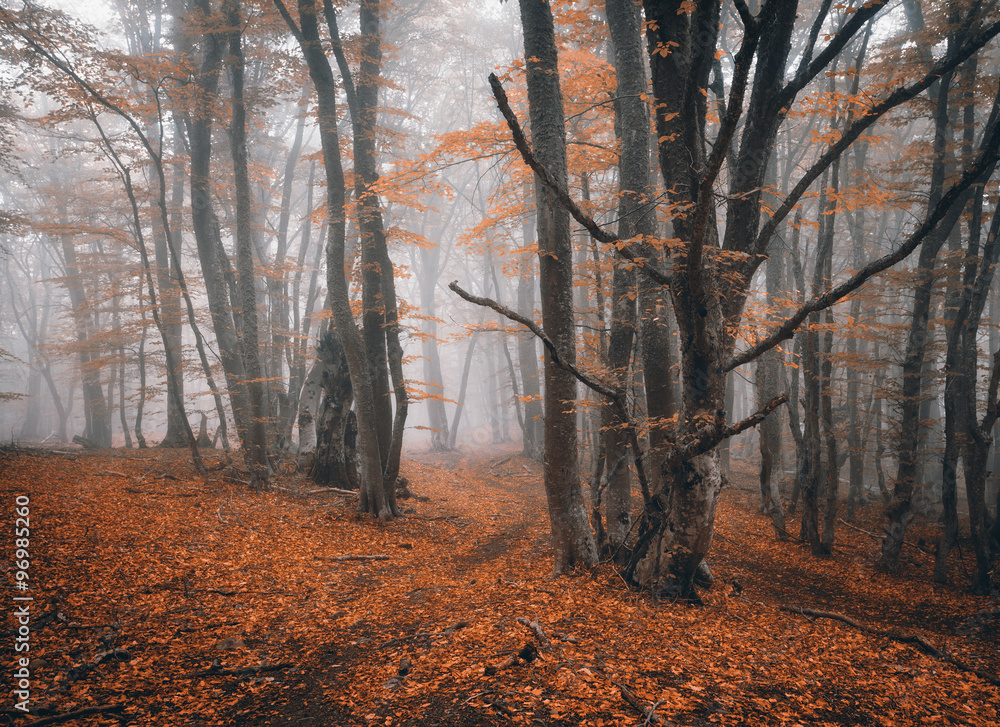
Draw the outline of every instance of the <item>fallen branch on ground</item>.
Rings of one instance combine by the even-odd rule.
[[[498,467],[502,466],[510,461],[520,453],[518,452],[503,458],[489,467],[488,472],[491,473]]]
[[[288,492],[292,494],[299,495],[330,494],[336,494],[344,496],[356,497],[360,495],[358,491],[329,487],[320,488],[309,490],[299,490],[292,488],[287,488],[275,485],[272,485],[272,488],[281,491]]]
[[[485,676],[492,676],[516,663],[519,659],[529,664],[540,657],[540,653],[533,643],[528,643],[518,651],[509,655],[504,661],[497,665],[487,665],[484,670]]]
[[[876,533],[864,529],[852,524],[841,518],[838,518],[839,522],[852,529],[867,535],[880,542],[883,538]],[[936,554],[923,548],[916,544],[904,540],[903,544],[912,548],[913,548],[926,555],[935,556]]]
[[[665,724],[665,720],[656,713],[655,708],[659,706],[660,702],[647,706],[645,702],[634,694],[632,691],[620,683],[614,682],[620,691],[624,700],[644,718],[646,724]]]
[[[55,724],[98,714],[109,714],[116,715],[124,710],[125,705],[121,704],[115,705],[108,705],[88,707],[52,715],[25,723],[25,725],[36,725],[41,726]],[[29,715],[21,713],[16,713],[15,716],[29,716]]]
[[[537,621],[530,621],[524,617],[517,617],[517,622],[530,629],[538,640],[542,647],[548,647],[552,645],[541,626]]]
[[[193,677],[214,676],[246,676],[254,674],[271,672],[286,669],[295,665],[289,662],[285,662],[278,664],[239,668],[235,669],[222,669],[221,667],[214,665],[208,669],[196,673],[192,675]]]
[[[975,675],[994,686],[1000,686],[1000,679],[989,673],[966,664],[960,660],[941,651],[923,637],[915,633],[905,634],[893,631],[888,631],[866,626],[847,616],[839,613],[783,604],[778,609],[812,618],[824,618],[839,621],[860,631],[882,637],[900,643],[916,646],[919,650],[928,655],[951,664],[958,669]]]

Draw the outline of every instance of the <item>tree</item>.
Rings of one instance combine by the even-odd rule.
[[[861,134],[892,109],[913,98],[1000,33],[1000,23],[988,23],[950,51],[916,82],[896,87],[858,116],[802,175],[779,207],[761,224],[763,180],[778,129],[798,93],[833,61],[849,42],[882,7],[876,3],[852,12],[819,53],[814,51],[829,6],[812,25],[796,71],[785,80],[797,5],[793,0],[771,0],[755,15],[742,3],[735,4],[743,26],[740,49],[735,53],[731,89],[712,144],[707,143],[707,92],[718,40],[719,4],[707,1],[699,3],[645,2],[647,43],[650,50],[660,169],[669,186],[668,194],[676,243],[672,245],[668,274],[646,264],[642,271],[661,284],[669,283],[681,342],[681,409],[674,442],[657,464],[663,471],[663,485],[651,494],[626,574],[634,584],[667,594],[693,596],[693,580],[711,544],[716,504],[722,481],[716,444],[757,423],[784,400],[776,398],[746,420],[732,425],[725,422],[725,374],[786,340],[808,316],[828,307],[913,252],[940,223],[954,203],[997,157],[1000,135],[988,136],[962,174],[895,251],[875,260],[838,285],[813,298],[761,340],[737,354],[735,334],[750,290],[750,281],[775,230],[808,189]],[[618,247],[624,256],[634,261],[636,256],[618,238],[599,227],[570,197],[565,187],[524,145],[518,122],[500,94],[496,94],[524,158],[549,189],[598,240]],[[751,90],[740,140],[729,175],[725,235],[721,237],[717,226],[716,187],[743,115],[746,90]],[[977,17],[978,7],[967,14],[967,23]]]
[[[576,379],[552,359],[551,353],[547,351],[544,366],[545,385],[544,438],[545,443],[544,478],[555,552],[555,573],[566,573],[578,565],[591,566],[596,562],[596,550],[589,524],[577,467],[577,426],[572,405],[576,398]],[[529,110],[532,132],[532,149],[541,164],[551,171],[557,183],[565,188],[567,181],[565,127],[551,7],[543,0],[519,0],[525,49]],[[575,362],[572,251],[568,213],[556,198],[552,189],[536,181],[536,204],[542,316],[543,326],[568,364]]]
[[[382,519],[389,519],[400,514],[395,502],[395,478],[387,487],[384,476],[378,431],[378,414],[375,391],[363,341],[353,317],[345,273],[346,220],[345,215],[346,192],[337,125],[337,88],[332,68],[321,44],[317,10],[314,0],[298,0],[298,23],[280,0],[273,1],[298,43],[317,94],[318,106],[317,112],[327,185],[327,212],[329,221],[327,247],[327,281],[332,317],[347,360],[355,402],[358,431],[358,450],[359,508]]]

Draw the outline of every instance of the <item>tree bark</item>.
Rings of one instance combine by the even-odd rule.
[[[620,143],[619,177],[618,236],[625,241],[639,235],[651,237],[656,234],[656,216],[651,200],[648,134],[650,125],[650,114],[644,95],[647,85],[641,31],[641,13],[632,0],[609,0],[605,6],[608,25],[613,46],[617,86],[615,109],[615,130]],[[628,464],[618,465],[620,459],[628,456],[629,438],[624,429],[626,425],[607,402],[602,411],[604,465],[611,477],[607,489],[607,523],[608,545],[617,551],[631,530],[631,479]],[[608,364],[618,388],[624,391],[629,381],[629,365],[638,322],[636,276],[632,268],[619,264],[614,267],[612,286],[612,313],[607,352]],[[669,357],[661,355],[668,343],[662,333],[665,326],[665,317],[646,315],[642,323],[648,330],[646,339],[657,357],[657,364],[669,369]],[[652,378],[658,385],[670,388],[668,369],[665,375]],[[638,247],[648,252],[650,246],[640,241]]]
[[[537,344],[533,335],[529,332],[518,334],[517,343],[518,361],[521,374],[522,390],[525,402],[524,411],[523,449],[525,456],[537,459],[542,456],[544,445],[543,416],[539,378]],[[534,263],[526,252],[522,257],[518,281],[517,309],[520,314],[528,318],[535,319],[535,288]],[[528,247],[535,236],[529,222],[529,216],[533,216],[533,212],[528,212],[522,227],[524,247]]]
[[[317,446],[309,473],[310,478],[318,484],[345,489],[357,489],[357,483],[353,481],[348,463],[353,455],[346,446],[346,432],[353,396],[348,363],[341,343],[335,332],[330,331],[321,339],[317,352],[321,373],[323,399],[316,425]]]
[[[575,377],[555,364],[550,354],[545,354],[545,401],[544,424],[545,448],[544,479],[555,552],[555,574],[567,573],[579,566],[590,567],[596,563],[597,555],[578,472],[576,415],[572,407],[577,395]],[[526,62],[529,111],[532,133],[532,147],[539,161],[565,187],[567,180],[565,124],[559,78],[552,11],[546,0],[519,0]],[[557,200],[553,191],[536,180],[536,199],[543,326],[561,354],[570,363],[575,362],[575,337],[573,299],[572,248],[568,213]]]
[[[332,317],[347,359],[355,399],[358,433],[358,459],[359,509],[385,520],[400,514],[394,499],[394,490],[387,494],[383,479],[382,458],[377,431],[378,418],[373,385],[363,341],[352,314],[345,270],[346,220],[345,216],[346,190],[339,144],[338,117],[336,105],[337,87],[329,61],[322,49],[315,0],[298,0],[299,26],[294,20],[281,0],[272,0],[299,44],[317,94],[320,135],[327,181],[327,210],[329,221],[327,247],[327,281]]]
[[[229,54],[227,60],[233,92],[230,137],[236,196],[236,240],[238,287],[242,324],[241,347],[245,369],[245,383],[249,405],[248,437],[244,443],[245,456],[251,471],[251,489],[268,489],[271,469],[268,457],[267,420],[263,369],[261,365],[252,238],[252,201],[248,168],[248,154],[246,136],[246,106],[244,96],[244,56],[242,46],[242,15],[240,0],[223,0],[222,7],[229,33]]]
[[[250,449],[250,421],[252,415],[244,384],[246,376],[239,339],[233,317],[233,309],[220,255],[221,244],[218,220],[212,206],[211,149],[220,64],[225,56],[225,26],[221,18],[212,19],[213,14],[209,0],[195,0],[195,7],[206,28],[203,38],[203,57],[196,83],[196,91],[188,124],[191,165],[191,196],[192,224],[220,357],[225,375],[239,438],[245,452]]]

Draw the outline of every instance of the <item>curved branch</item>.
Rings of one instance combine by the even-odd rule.
[[[912,99],[929,87],[942,76],[953,70],[979,50],[1000,33],[1000,22],[994,22],[954,53],[947,56],[918,81],[908,86],[898,88],[852,123],[841,136],[810,168],[791,191],[760,231],[749,250],[751,254],[757,255],[762,253],[778,227],[792,210],[809,187],[861,134],[892,109]],[[859,16],[860,12],[849,21],[848,26]]]
[[[542,341],[556,365],[571,373],[575,378],[592,390],[608,398],[620,420],[624,423],[629,440],[644,502],[647,506],[651,500],[650,490],[644,467],[644,456],[635,427],[628,412],[624,399],[624,390],[604,385],[592,379],[561,357],[554,343],[540,326],[533,321],[511,310],[491,299],[470,294],[461,288],[455,280],[447,286],[462,298],[474,304],[490,308],[502,316],[523,325]]]
[[[490,308],[502,316],[523,325],[542,341],[556,365],[571,373],[579,381],[592,390],[604,396],[614,399],[620,396],[621,392],[611,387],[605,385],[591,378],[582,372],[574,365],[564,360],[560,355],[554,343],[540,326],[533,321],[509,309],[492,299],[473,295],[460,287],[456,281],[452,281],[448,287],[459,296],[467,301],[477,305]]]
[[[633,263],[645,274],[660,285],[669,286],[669,279],[665,274],[647,264],[646,260],[634,252],[625,240],[599,226],[593,218],[580,208],[567,192],[548,172],[545,168],[534,156],[516,116],[510,106],[505,92],[497,76],[491,72],[489,80],[497,104],[511,131],[514,143],[526,164],[532,169],[542,182],[554,192],[558,200],[582,226],[586,228],[593,238],[599,242],[613,246],[620,256]]]
[[[788,394],[785,393],[773,398],[756,412],[743,420],[731,426],[715,425],[704,430],[695,440],[687,444],[677,446],[670,456],[674,461],[683,461],[707,452],[724,440],[737,435],[761,422],[778,407],[788,401]]]

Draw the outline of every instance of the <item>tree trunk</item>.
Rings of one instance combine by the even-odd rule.
[[[239,438],[244,450],[250,451],[250,422],[252,415],[244,384],[246,376],[239,339],[233,317],[233,309],[220,254],[221,244],[218,220],[214,211],[212,199],[211,154],[212,132],[219,78],[219,67],[225,55],[224,39],[225,25],[220,18],[208,20],[213,14],[208,0],[195,0],[195,6],[206,19],[198,22],[205,25],[201,70],[197,77],[197,91],[192,106],[189,125],[192,224],[220,357],[225,375]]]
[[[605,5],[608,25],[613,45],[618,97],[615,104],[615,130],[620,144],[619,179],[618,236],[625,241],[638,235],[653,237],[656,233],[656,214],[649,204],[651,198],[648,141],[650,121],[649,109],[643,95],[647,87],[641,31],[641,12],[632,0],[609,0]],[[603,410],[605,468],[610,472],[607,501],[607,527],[609,546],[617,550],[631,531],[631,478],[627,462],[629,438],[624,429],[625,424],[607,403]],[[635,271],[623,265],[615,265],[612,284],[612,315],[607,354],[609,367],[615,377],[617,387],[624,391],[630,378],[628,369],[637,327],[637,294]],[[646,316],[643,325],[660,329],[647,335],[652,349],[668,348],[666,338],[660,334],[665,324],[658,316]],[[655,377],[656,383],[670,387],[669,370],[666,376]],[[661,354],[660,364],[669,369],[669,357],[664,361]],[[617,463],[621,458],[626,458],[622,466]]]
[[[545,407],[544,418],[545,446],[544,479],[555,551],[555,574],[568,573],[577,566],[590,567],[596,563],[597,555],[578,472],[576,415],[572,406],[577,397],[576,381],[571,374],[555,364],[550,354],[545,354]],[[546,0],[520,0],[533,150],[538,160],[565,188],[567,180],[565,126],[552,14]],[[553,191],[536,180],[536,199],[543,326],[561,356],[571,364],[576,359],[573,296],[572,249],[568,212],[558,202]]]
[[[915,274],[916,278],[913,294],[913,309],[906,351],[901,372],[900,432],[896,475],[892,500],[885,509],[888,521],[882,544],[881,567],[889,572],[898,572],[906,529],[912,520],[911,506],[919,467],[919,448],[921,428],[920,414],[923,401],[923,377],[929,336],[929,321],[932,304],[935,265],[938,253],[957,220],[963,206],[956,203],[947,216],[922,245]],[[944,193],[947,147],[950,141],[948,103],[951,73],[940,81],[935,100],[935,156],[932,171],[928,209],[932,209]]]
[[[78,266],[75,244],[69,237],[63,236],[61,241],[65,270],[65,282],[69,293],[76,333],[84,404],[85,426],[84,437],[100,447],[111,447],[110,415],[100,380],[101,365],[99,353],[93,349],[92,335],[93,331],[93,320],[88,308],[89,304]]]
[[[344,211],[346,199],[345,183],[340,151],[336,102],[337,86],[330,64],[321,46],[315,0],[299,0],[299,28],[282,3],[275,2],[284,19],[298,41],[318,97],[318,118],[327,184],[328,239],[327,244],[327,284],[333,321],[346,356],[356,403],[358,450],[359,509],[385,520],[399,515],[393,493],[386,492],[377,429],[377,416],[374,389],[363,342],[352,314],[345,270],[346,221]]]
[[[351,455],[347,450],[345,438],[353,394],[347,361],[343,348],[335,332],[330,331],[321,340],[317,350],[319,360],[317,367],[322,366],[322,384],[323,400],[316,426],[317,444],[309,475],[317,484],[345,489],[357,489],[357,483],[352,481],[348,466]]]
[[[781,418],[775,414],[765,419],[759,426],[759,445],[761,457],[760,474],[761,504],[762,511],[770,518],[777,538],[782,541],[787,537],[782,503],[778,485],[779,479],[774,469],[781,467]],[[756,372],[756,382],[758,409],[783,392],[781,353],[773,349],[757,359]],[[768,295],[768,310],[774,310],[776,296],[780,291],[782,262],[779,257],[777,249],[771,249],[766,270],[766,283]]]
[[[450,430],[449,449],[456,449],[457,436],[464,408],[467,389],[478,331],[473,331],[470,335],[469,342],[467,348],[456,408],[453,418]]]
[[[517,336],[518,361],[521,374],[522,389],[525,402],[524,411],[523,452],[527,456],[536,460],[542,456],[544,442],[542,426],[543,415],[539,379],[537,345],[534,334],[524,331]],[[519,313],[527,318],[535,319],[535,281],[533,271],[533,262],[526,254],[522,260],[518,282],[517,307]],[[524,224],[524,245],[527,246],[531,237],[527,220]]]
[[[227,59],[233,91],[230,137],[236,195],[236,242],[239,294],[242,325],[241,343],[245,373],[244,383],[250,405],[247,438],[244,442],[245,457],[251,470],[251,489],[268,489],[271,471],[268,455],[267,424],[263,369],[261,365],[252,238],[252,202],[248,169],[248,155],[246,137],[246,108],[244,98],[244,57],[242,47],[242,14],[239,0],[223,0],[222,8],[229,28],[229,55]]]
[[[181,250],[181,241],[177,238],[170,245],[160,215],[152,214],[151,223],[160,313],[166,339],[163,345],[171,347],[172,359],[181,367],[176,376],[167,376],[167,431],[159,446],[164,447],[188,447],[185,425],[175,402],[183,400],[183,365],[181,291],[177,280],[172,271],[173,265],[170,259],[171,250]],[[176,210],[183,202],[183,171],[174,167],[172,174],[171,204]],[[177,218],[171,222],[171,229],[177,237],[183,227]],[[180,137],[176,133],[173,140],[176,154],[182,154]],[[180,386],[177,397],[168,389],[173,386]]]
[[[748,289],[734,287],[715,271],[719,241],[712,190],[715,180],[704,178],[708,164],[704,120],[707,114],[707,95],[720,21],[720,4],[705,0],[686,12],[675,3],[645,0],[646,28],[652,75],[660,167],[670,203],[683,212],[673,218],[673,233],[682,243],[672,255],[671,290],[681,346],[681,406],[676,433],[677,442],[695,440],[700,446],[673,449],[662,466],[663,482],[646,505],[642,527],[625,576],[633,583],[661,594],[680,597],[694,597],[693,580],[712,542],[716,507],[723,480],[717,445],[725,424],[726,359],[735,344],[726,326],[726,317],[738,318]],[[756,237],[760,215],[760,191],[780,118],[773,93],[781,86],[795,15],[795,2],[763,23],[757,67],[740,153],[730,184],[729,210],[727,214],[726,246],[739,250],[739,238]],[[711,161],[718,166],[729,150],[732,137],[716,139]],[[735,121],[726,125],[727,133],[735,134]]]
[[[791,360],[788,413],[789,428],[795,445],[795,457],[792,489],[788,511],[791,515],[797,507],[803,484],[808,476],[808,451],[799,412],[801,371],[804,365],[804,341],[806,333],[800,330],[795,336]],[[802,218],[799,212],[792,227],[791,240],[791,253],[786,265],[788,281],[793,281],[797,292],[797,298],[799,306],[804,302],[805,286],[799,246],[800,233]]]
[[[421,271],[419,278],[421,313],[424,318],[423,326],[422,349],[424,372],[424,379],[427,389],[428,420],[431,433],[432,448],[436,451],[444,451],[448,449],[449,439],[449,430],[444,398],[444,377],[442,372],[437,335],[436,288],[440,262],[440,249],[437,244],[430,248],[420,247]]]

